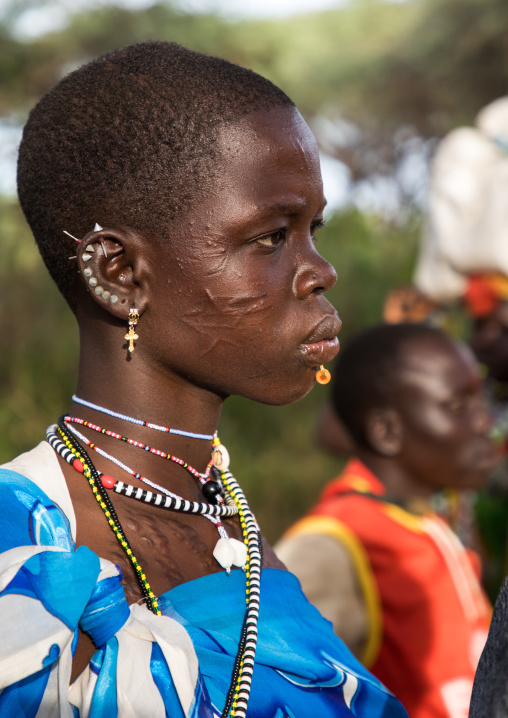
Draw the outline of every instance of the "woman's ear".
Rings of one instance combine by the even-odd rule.
[[[143,242],[137,233],[110,228],[103,228],[96,224],[95,230],[84,236],[79,245],[77,252],[78,271],[84,286],[93,300],[105,310],[114,316],[123,319],[127,316],[130,307],[135,307],[141,315],[146,307],[145,279],[148,266],[146,259],[146,252],[142,252]]]
[[[365,428],[367,441],[372,449],[379,454],[388,457],[392,457],[396,456],[401,452],[403,445],[403,425],[399,414],[394,408],[378,408],[372,410],[367,414]]]

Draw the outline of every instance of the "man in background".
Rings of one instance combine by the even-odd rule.
[[[376,326],[362,333],[341,351],[335,370],[332,397],[333,411],[351,438],[356,454],[339,477],[329,484],[310,513],[290,528],[276,548],[278,555],[299,578],[306,595],[332,623],[337,634],[404,704],[411,718],[467,718],[474,672],[488,632],[491,608],[479,582],[479,561],[459,541],[446,522],[433,511],[432,496],[444,488],[469,489],[482,487],[497,460],[497,451],[489,436],[492,422],[482,400],[482,381],[470,349],[437,330],[418,323]]]

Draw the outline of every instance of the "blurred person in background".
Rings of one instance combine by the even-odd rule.
[[[309,513],[289,529],[275,549],[281,560],[299,577],[304,591],[351,649],[402,701],[412,718],[467,718],[474,672],[487,635],[491,606],[479,583],[480,566],[477,556],[466,550],[444,520],[433,511],[432,496],[444,488],[469,489],[483,486],[497,459],[497,451],[489,436],[492,423],[483,401],[482,380],[470,349],[438,330],[421,324],[381,325],[365,331],[343,348],[336,364],[332,389],[332,406],[339,430],[337,445],[344,447],[344,430],[350,438],[356,454],[339,477],[330,483]]]
[[[415,285],[422,294],[444,306],[460,299],[473,322],[469,342],[486,373],[486,393],[495,416],[495,436],[504,449],[504,458],[490,478],[488,495],[481,495],[477,512],[481,532],[490,549],[491,583],[496,588],[507,572],[508,486],[507,438],[508,434],[508,96],[487,105],[478,115],[475,128],[459,128],[446,137],[437,152],[432,172],[428,225],[415,275]],[[470,718],[507,718],[508,710],[508,584],[505,578],[497,599],[488,640],[478,667],[470,708]]]
[[[494,101],[480,111],[473,127],[459,127],[448,134],[439,145],[432,163],[429,187],[427,219],[414,276],[414,287],[394,290],[387,299],[384,310],[385,322],[426,321],[446,325],[450,310],[459,305],[466,313],[468,341],[484,371],[486,397],[495,419],[493,435],[504,450],[504,458],[489,477],[487,489],[478,495],[464,495],[459,503],[450,510],[460,534],[467,541],[478,541],[475,519],[480,532],[480,547],[486,558],[484,580],[491,597],[495,597],[508,568],[508,454],[507,449],[508,427],[508,96]]]

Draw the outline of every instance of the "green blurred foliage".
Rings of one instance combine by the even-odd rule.
[[[390,153],[394,130],[408,124],[424,137],[440,136],[457,124],[472,121],[477,111],[488,102],[508,90],[508,4],[505,0],[411,0],[401,3],[378,0],[353,0],[340,9],[272,21],[233,21],[209,14],[191,15],[174,8],[167,2],[134,12],[110,4],[71,16],[68,27],[27,43],[13,34],[16,18],[35,2],[28,0],[13,0],[10,13],[5,14],[0,29],[0,115],[23,113],[66,72],[98,54],[144,39],[175,40],[196,50],[222,56],[261,72],[285,89],[308,119],[320,115],[350,119],[364,131],[362,147],[374,144]]]
[[[2,252],[0,267],[0,335],[1,339],[0,368],[0,461],[5,461],[43,439],[46,426],[55,421],[69,404],[69,397],[73,390],[77,369],[77,329],[72,315],[53,284],[41,260],[18,205],[12,201],[4,200],[0,202],[0,237]]]

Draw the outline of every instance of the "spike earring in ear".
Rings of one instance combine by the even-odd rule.
[[[128,351],[132,354],[134,351],[134,342],[139,338],[135,331],[135,328],[140,318],[137,310],[133,305],[129,312],[129,317],[128,321],[129,327],[128,333],[123,337],[129,342]]]
[[[325,384],[329,383],[331,376],[330,372],[322,365],[320,365],[319,369],[316,374],[316,378],[317,382],[324,385]]]

